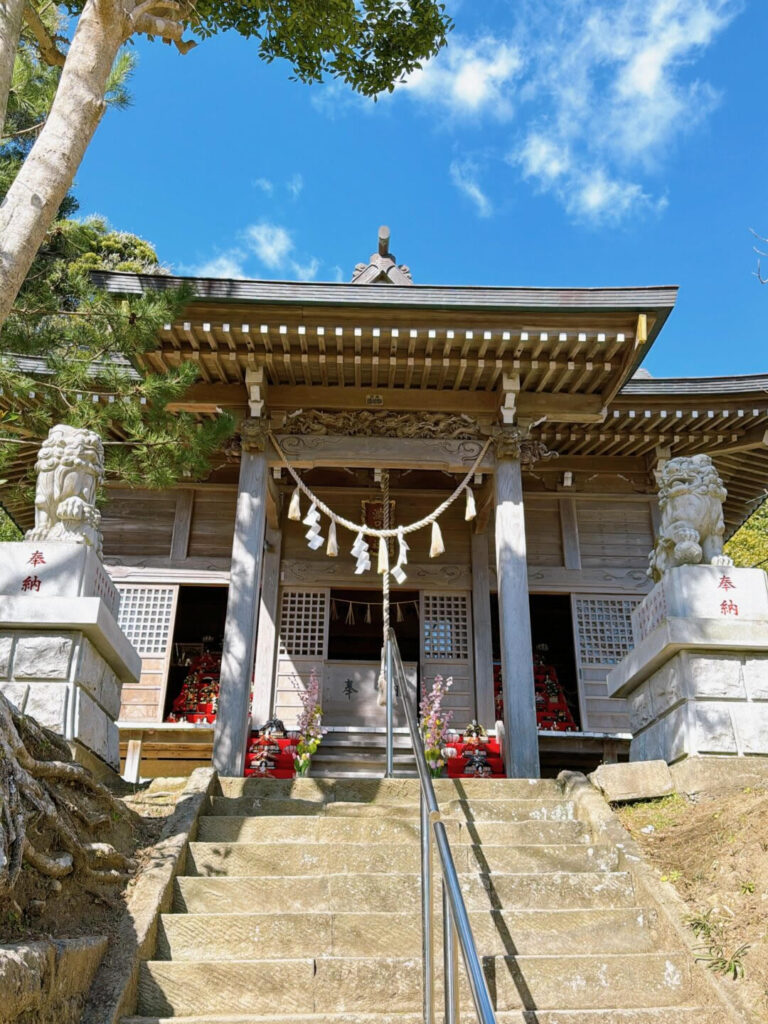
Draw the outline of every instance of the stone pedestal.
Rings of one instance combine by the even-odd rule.
[[[768,582],[763,570],[691,564],[670,569],[632,614],[636,648],[607,676],[610,695],[628,699],[633,737],[630,749],[630,760],[664,759],[671,764],[693,754],[768,755]]]
[[[115,723],[119,712],[122,683],[138,681],[141,668],[140,658],[116,623],[119,597],[95,552],[81,544],[44,541],[0,543],[0,689],[20,710],[35,717],[41,724],[61,734],[74,745],[81,744],[116,770],[119,766],[118,731]]]

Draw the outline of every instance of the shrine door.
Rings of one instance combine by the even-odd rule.
[[[579,680],[579,693],[582,730],[607,733],[630,732],[629,718],[625,699],[609,697],[606,679],[609,673],[634,647],[631,613],[641,598],[572,594],[572,600],[576,660]]]
[[[421,693],[430,689],[436,676],[451,677],[453,682],[445,701],[445,706],[453,711],[452,728],[462,730],[476,715],[476,708],[472,643],[471,596],[470,592],[456,592],[422,591],[420,598],[421,636]],[[494,723],[485,723],[486,727]]]
[[[274,697],[274,714],[283,721],[287,729],[295,728],[301,705],[298,689],[305,689],[314,668],[320,683],[320,698],[322,704],[325,667],[327,656],[330,590],[323,588],[286,588],[281,591]]]
[[[141,675],[138,685],[126,684],[122,687],[120,721],[157,722],[162,721],[179,589],[178,585],[132,584],[117,583],[116,588],[120,594],[118,624],[141,658]]]

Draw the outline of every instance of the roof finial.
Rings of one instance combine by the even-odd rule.
[[[368,264],[358,263],[355,267],[351,283],[362,284],[381,283],[401,285],[413,285],[410,269],[404,265],[397,265],[395,258],[389,250],[390,238],[390,228],[383,225],[379,228],[378,237],[378,252],[372,254]]]

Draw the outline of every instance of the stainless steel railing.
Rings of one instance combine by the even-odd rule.
[[[445,827],[443,823],[425,756],[421,735],[416,718],[416,697],[410,691],[394,632],[390,628],[387,645],[387,710],[388,738],[387,775],[391,776],[392,738],[391,721],[393,701],[396,694],[403,707],[411,737],[420,785],[423,969],[423,1024],[435,1024],[434,922],[433,859],[432,853],[433,843],[437,848],[442,876],[443,954],[445,1009],[445,1024],[459,1024],[459,993],[458,952],[461,951],[478,1020],[482,1024],[495,1024],[496,1020],[485,978],[477,951]]]

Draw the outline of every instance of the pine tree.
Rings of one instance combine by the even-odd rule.
[[[60,422],[96,430],[105,442],[107,474],[150,487],[170,486],[181,477],[201,477],[209,469],[209,458],[229,435],[234,425],[228,414],[201,421],[188,413],[169,413],[167,404],[181,397],[198,374],[190,362],[161,374],[150,371],[142,360],[143,353],[155,348],[158,328],[177,317],[190,296],[182,291],[164,291],[118,300],[93,286],[91,271],[101,269],[165,274],[152,245],[134,235],[113,230],[101,219],[74,220],[78,201],[68,192],[3,327],[0,357],[0,477],[18,462],[19,453],[42,441],[52,424]],[[0,196],[4,195],[49,109],[61,70],[41,64],[34,47],[22,46],[17,58],[0,156]],[[30,498],[33,459],[26,458],[27,472],[2,489],[5,504]],[[116,65],[109,90],[113,102],[120,107],[127,102],[125,83],[133,64],[126,55]]]

